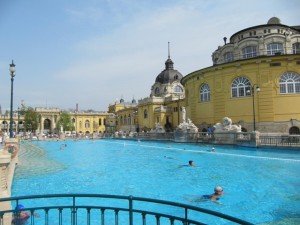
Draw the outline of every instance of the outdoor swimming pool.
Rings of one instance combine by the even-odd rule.
[[[68,193],[86,193],[124,195],[131,195],[179,202],[213,210],[226,214],[257,224],[269,224],[281,221],[281,224],[299,224],[300,218],[300,195],[298,191],[300,184],[299,174],[300,168],[300,151],[262,149],[248,148],[237,148],[230,146],[214,146],[217,152],[207,152],[213,146],[196,144],[187,144],[164,142],[142,142],[123,140],[85,140],[87,141],[43,142],[31,142],[35,147],[31,147],[27,144],[22,144],[19,159],[19,165],[16,170],[12,188],[12,196],[43,194]],[[199,201],[199,197],[206,194],[211,194],[216,185],[221,185],[225,191],[221,201],[223,205],[218,205],[208,201]],[[189,160],[193,160],[197,167],[181,167],[181,165],[187,165]],[[66,143],[67,147],[60,149],[62,143]],[[225,224],[221,223],[208,221],[209,224]]]

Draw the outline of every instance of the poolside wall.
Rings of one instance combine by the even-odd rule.
[[[0,151],[0,164],[1,168],[0,175],[0,198],[12,197],[11,196],[11,188],[15,170],[16,166],[18,163],[18,150],[20,146],[19,143],[18,139],[12,138],[13,139],[8,139],[5,144],[8,146],[12,144],[16,146],[17,146],[14,151],[13,153],[9,153],[8,148],[4,147],[5,148]],[[1,222],[3,222],[3,225],[11,225],[12,215],[8,213],[6,213],[3,218],[3,221],[0,221]],[[1,210],[10,210],[11,206],[10,202],[1,202],[0,205]]]
[[[191,133],[189,132],[181,133],[177,132],[161,133],[148,133],[142,132],[138,133],[134,133],[130,135],[121,135],[123,136],[109,134],[103,135],[102,138],[118,138],[123,139],[146,140],[171,141],[178,142],[195,143],[218,144],[222,145],[223,144],[242,146],[249,147],[284,147],[300,149],[300,135],[291,135],[270,133],[262,133],[255,131],[257,132],[249,132],[229,133],[231,132],[223,133],[213,133],[209,134],[206,132]]]

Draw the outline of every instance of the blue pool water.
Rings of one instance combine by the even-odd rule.
[[[32,142],[33,147],[22,143],[19,159],[20,163],[16,170],[12,188],[12,196],[43,194],[70,193],[86,193],[124,195],[129,195],[174,201],[209,209],[233,216],[257,224],[299,224],[300,218],[300,195],[299,191],[300,183],[299,175],[300,167],[300,151],[247,148],[239,148],[228,146],[214,146],[217,152],[207,152],[212,146],[207,145],[164,142],[142,142],[122,140],[85,140],[87,141],[45,142]],[[208,201],[198,201],[200,196],[212,193],[215,185],[221,185],[225,191],[221,201],[223,205],[218,205]],[[193,160],[197,167],[180,167],[187,164],[189,160]],[[60,149],[61,143],[66,143],[67,147]]]

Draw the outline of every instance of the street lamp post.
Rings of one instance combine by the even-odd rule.
[[[17,110],[18,115],[18,119],[17,130],[17,134],[19,134],[20,126],[19,127],[20,117],[20,109],[18,106],[18,112]]]
[[[251,88],[252,101],[253,107],[252,106],[253,110],[253,131],[257,130],[256,129],[256,122],[255,107],[255,98],[254,100],[255,92],[256,90],[256,93],[260,92],[260,89],[258,85],[256,84],[254,84]]]
[[[12,64],[10,64],[10,69],[9,67],[11,79],[11,96],[10,113],[10,138],[13,138],[13,84],[16,68],[15,70],[15,65],[12,59]]]

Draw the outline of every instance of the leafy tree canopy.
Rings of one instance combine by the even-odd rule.
[[[60,115],[60,117],[56,124],[56,129],[58,130],[62,129],[60,128],[62,127],[64,131],[73,131],[74,129],[74,127],[72,123],[70,115],[66,112],[62,112]]]
[[[38,129],[38,115],[36,111],[31,107],[26,107],[28,108],[22,108],[22,115],[24,115],[24,125],[27,131],[29,131],[33,132]]]

